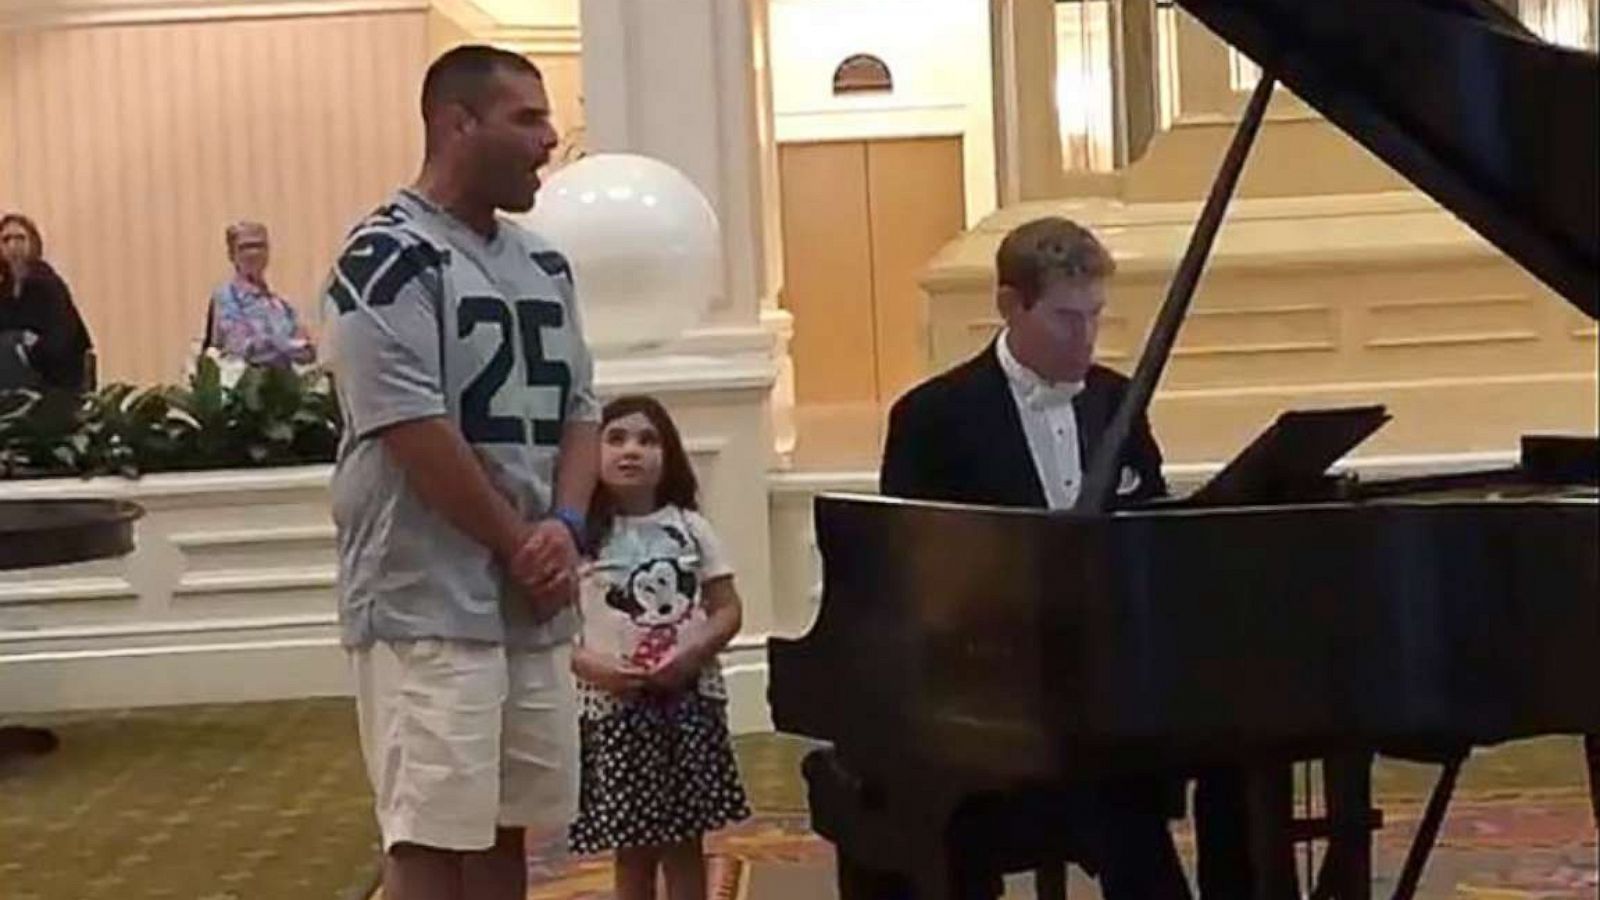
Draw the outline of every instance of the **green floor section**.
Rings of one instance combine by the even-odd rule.
[[[12,760],[0,774],[0,893],[7,900],[99,900],[279,898],[343,898],[362,887],[370,874],[376,841],[351,704],[339,699],[208,707],[192,707],[28,718],[27,724],[51,724],[61,739],[61,748],[49,757]]]

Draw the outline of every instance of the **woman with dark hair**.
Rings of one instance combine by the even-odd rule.
[[[0,351],[9,356],[0,366],[0,387],[28,387],[80,391],[89,387],[86,376],[87,356],[93,345],[65,282],[43,258],[43,240],[34,222],[19,214],[0,215],[0,268],[6,271],[0,278]]]

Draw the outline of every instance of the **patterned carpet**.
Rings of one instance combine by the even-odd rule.
[[[288,900],[355,900],[370,891],[376,839],[348,700],[304,701],[29,717],[28,723],[55,727],[63,744],[52,756],[8,760],[0,770],[0,896],[7,900]],[[1543,900],[1596,897],[1595,837],[1577,743],[1552,738],[1482,752],[1470,762],[1424,885],[1428,900]],[[740,764],[759,816],[712,839],[723,900],[820,900],[833,896],[831,847],[808,832],[798,768],[803,744],[764,734],[737,740]],[[1395,874],[1432,779],[1429,768],[1383,763],[1374,778],[1389,823],[1377,840],[1379,880]],[[540,850],[530,857],[531,900],[598,900],[609,897],[610,870],[606,860]],[[1093,900],[1093,886],[1074,881],[1072,900]],[[1017,879],[1015,897],[1028,897],[1026,878]]]
[[[1577,763],[1579,748],[1569,741],[1544,741],[1487,753],[1474,762],[1460,787],[1417,896],[1423,900],[1588,900],[1600,896],[1596,872],[1595,824]],[[833,858],[830,845],[809,832],[804,812],[764,812],[755,820],[722,833],[711,842],[712,852],[723,858],[724,892],[716,900],[825,900],[836,896],[831,882]],[[1383,787],[1386,825],[1375,842],[1375,897],[1391,894],[1431,784],[1432,770],[1382,763],[1378,781]],[[532,900],[610,900],[610,868],[603,859],[567,859],[556,853],[533,854],[532,866],[543,885],[529,893]],[[1074,869],[1069,892],[1073,900],[1097,900],[1096,886]],[[1008,881],[1008,900],[1033,897],[1030,878],[1021,875]],[[1187,862],[1192,862],[1192,837],[1186,825],[1179,825],[1176,835]],[[1541,772],[1532,767],[1551,765]]]

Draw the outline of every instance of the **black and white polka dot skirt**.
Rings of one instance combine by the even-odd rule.
[[[581,722],[581,778],[578,815],[569,832],[574,852],[591,853],[626,847],[673,844],[689,840],[751,815],[747,799],[741,785],[727,727],[725,703],[691,692],[674,699],[622,704],[617,710],[601,717],[585,716]]]

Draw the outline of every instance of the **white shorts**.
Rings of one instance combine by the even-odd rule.
[[[501,645],[444,640],[379,643],[350,653],[355,677],[360,735],[385,851],[402,842],[455,851],[487,850],[495,844],[497,827],[522,827],[547,831],[566,827],[576,814],[578,783],[578,716],[569,645],[532,651],[509,651]]]

